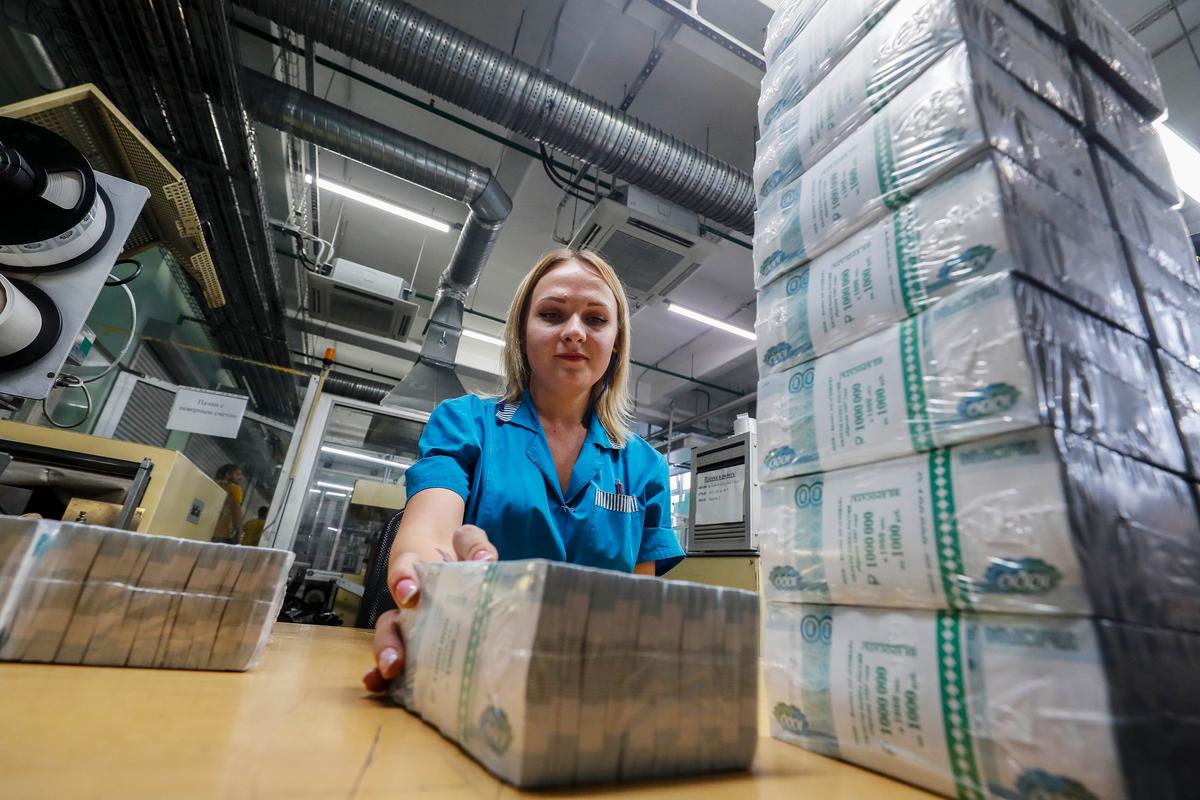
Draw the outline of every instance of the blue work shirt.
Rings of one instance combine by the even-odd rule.
[[[572,471],[567,492],[562,491],[549,446],[532,401],[527,394],[518,405],[469,395],[442,402],[432,413],[419,441],[420,459],[405,472],[408,499],[429,487],[453,490],[465,500],[464,523],[482,527],[503,560],[542,558],[632,573],[635,563],[656,562],[656,572],[661,575],[683,559],[683,551],[671,526],[668,468],[665,459],[640,437],[631,436],[624,442],[612,442],[596,414],[590,414],[587,435]]]

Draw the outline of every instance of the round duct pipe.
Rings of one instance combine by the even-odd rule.
[[[753,233],[754,196],[750,175],[497,49],[399,0],[235,0],[239,5],[498,124],[576,158],[715,221],[746,233]]]

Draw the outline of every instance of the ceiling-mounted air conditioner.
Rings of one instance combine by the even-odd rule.
[[[318,271],[307,273],[308,290],[307,295],[308,313],[313,317],[331,323],[392,339],[403,340],[408,338],[418,311],[418,305],[408,299],[412,289],[403,278],[352,262],[338,257]]]
[[[595,250],[613,267],[623,282],[634,312],[669,293],[695,272],[716,249],[716,244],[701,235],[699,218],[694,213],[634,186],[619,186],[612,194],[593,207],[575,233],[570,243],[573,248]]]

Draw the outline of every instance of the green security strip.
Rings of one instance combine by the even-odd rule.
[[[962,643],[958,615],[952,612],[938,612],[937,621],[941,702],[949,759],[957,787],[957,797],[961,800],[987,800],[981,789],[981,781],[969,721],[963,669]]]
[[[893,214],[894,232],[894,245],[899,273],[901,294],[907,316],[912,317],[921,310],[924,293],[919,273],[915,267],[918,261],[917,250],[917,236],[914,230],[915,214],[909,204],[901,207]]]
[[[887,114],[876,115],[877,122],[875,129],[876,161],[880,188],[883,192],[883,201],[886,207],[894,211],[910,200],[899,188],[899,181],[896,175],[891,121]]]
[[[931,451],[929,455],[930,485],[932,498],[938,560],[944,593],[949,609],[972,610],[973,604],[966,583],[962,578],[964,571],[959,533],[957,526],[956,507],[953,489],[952,467],[948,448],[939,448]]]
[[[486,569],[468,640],[460,689],[458,723],[459,732],[458,741],[466,743],[469,704],[477,672],[478,653],[492,605],[491,591],[496,573],[496,564],[489,564]]]
[[[906,405],[906,417],[914,450],[918,452],[927,450],[933,447],[930,422],[928,417],[927,402],[921,367],[917,320],[910,318],[900,324],[900,349]]]

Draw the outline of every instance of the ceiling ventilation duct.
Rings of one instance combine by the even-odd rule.
[[[466,295],[474,285],[511,210],[511,201],[488,169],[252,70],[242,72],[247,110],[257,120],[305,140],[467,204],[471,210],[450,261],[441,277],[418,361],[383,402],[430,411],[442,400],[466,393],[454,370]]]
[[[749,175],[565,83],[399,0],[235,0],[239,5],[498,124],[576,158],[701,215],[747,234],[753,231],[754,195]]]

